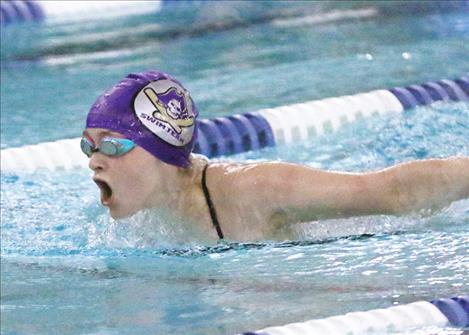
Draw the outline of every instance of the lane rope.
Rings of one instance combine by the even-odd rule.
[[[80,21],[94,19],[106,18],[139,14],[146,14],[159,11],[162,6],[162,2],[168,0],[141,0],[137,1],[123,0],[118,1],[96,0],[82,0],[66,1],[44,0],[2,0],[0,3],[0,25],[3,26],[25,22],[67,22]]]
[[[374,333],[372,334],[395,332],[401,332],[415,328],[432,327],[430,326],[443,327],[450,326],[462,328],[469,327],[469,296],[460,296],[447,299],[437,299],[430,302],[420,301],[408,304],[396,306],[385,309],[377,309],[364,312],[354,312],[343,315],[289,324],[282,326],[269,327],[264,329],[252,332],[245,332],[241,335],[320,335],[324,334],[333,335],[354,335]]]
[[[401,113],[406,110],[440,101],[469,101],[469,74],[453,80],[430,81],[423,84],[392,88],[387,90],[375,90],[365,93],[329,98],[273,108],[262,109],[255,112],[198,120],[199,134],[193,152],[205,155],[209,158],[240,153],[272,146],[295,143],[333,132],[343,125],[374,115],[386,113]],[[86,167],[89,161],[80,151],[79,138],[74,138],[1,150],[1,171],[35,171],[41,169],[53,170]]]

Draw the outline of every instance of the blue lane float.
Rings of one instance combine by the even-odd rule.
[[[101,0],[88,1],[86,0],[62,1],[13,0],[2,0],[0,3],[0,24],[4,26],[26,22],[70,22],[119,16],[127,16],[135,14],[146,14],[160,11],[163,0],[142,0],[138,1],[126,0],[115,1]]]
[[[469,326],[469,296],[459,296],[448,299],[438,299],[430,302],[422,301],[392,307],[385,309],[377,309],[364,312],[354,312],[339,316],[335,316],[323,319],[311,320],[304,322],[290,324],[282,326],[270,327],[256,331],[245,332],[241,335],[316,335],[320,334],[337,335],[353,335],[374,333],[372,334],[395,332],[400,332],[416,328],[433,327],[445,327],[449,326],[463,328]]]
[[[328,98],[290,105],[264,109],[255,112],[198,120],[198,135],[194,152],[205,155],[210,158],[235,154],[280,145],[310,140],[315,137],[336,131],[339,127],[350,122],[354,122],[368,116],[386,113],[401,113],[406,110],[440,101],[469,101],[469,76],[466,74],[454,80],[431,81],[420,85],[413,85],[338,97]],[[75,138],[15,148],[1,149],[1,171],[34,171],[40,169],[69,169],[87,166],[87,159],[80,151],[79,138]]]
[[[437,307],[445,316],[448,320],[449,324],[456,327],[469,327],[469,296],[461,296],[448,299],[442,299],[432,300],[431,303]]]
[[[7,25],[13,23],[23,22],[30,21],[42,21],[44,18],[44,12],[40,4],[36,2],[29,0],[18,0],[14,1],[0,1],[0,21],[1,25]]]

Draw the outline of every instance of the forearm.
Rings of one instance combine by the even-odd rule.
[[[401,164],[382,171],[387,184],[387,199],[390,212],[394,214],[403,214],[424,209],[428,209],[432,210],[439,209],[457,200],[469,197],[469,157],[458,157],[456,158],[424,160]]]

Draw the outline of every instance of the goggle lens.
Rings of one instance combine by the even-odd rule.
[[[93,143],[87,138],[83,137],[80,144],[82,152],[90,158],[93,153],[98,151],[107,156],[113,157],[122,155],[128,152],[135,147],[135,143],[131,140],[127,139],[119,138],[106,137],[102,139],[99,147],[95,147]]]
[[[89,157],[91,156],[91,155],[94,151],[94,147],[92,143],[85,137],[82,137],[80,144],[81,149],[84,154]]]
[[[118,154],[119,150],[119,143],[112,141],[102,141],[99,148],[100,152],[108,156],[115,156]]]

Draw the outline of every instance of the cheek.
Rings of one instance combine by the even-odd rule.
[[[143,176],[141,175],[136,175],[136,177],[128,183],[129,191],[130,192],[132,193],[134,197],[140,201],[145,200],[149,195],[151,190],[150,185],[151,184],[149,180]]]
[[[157,168],[154,157],[145,152],[142,148],[137,147],[130,153],[120,158],[116,163],[119,163],[115,167],[119,174],[118,178],[119,190],[119,205],[139,209],[148,205],[152,200],[154,190],[157,188],[158,180],[154,180],[156,176],[155,172]]]
[[[132,171],[126,170],[126,171],[121,178],[122,184],[121,182],[122,191],[126,194],[130,201],[134,200],[141,200],[148,192],[147,190],[150,183],[146,177],[139,171]]]
[[[120,177],[120,181],[116,183],[114,203],[110,206],[111,214],[114,218],[120,218],[129,216],[146,207],[151,197],[151,192],[148,191],[148,183],[145,183],[145,178],[139,175],[134,175],[130,172]]]
[[[155,182],[154,178],[150,177],[151,173],[145,173],[145,169],[141,169],[139,163],[132,162],[132,164],[126,164],[126,167],[122,169],[121,177],[121,181],[120,185],[122,188],[121,190],[129,202],[138,204],[144,202],[146,203],[152,192],[154,187]]]

